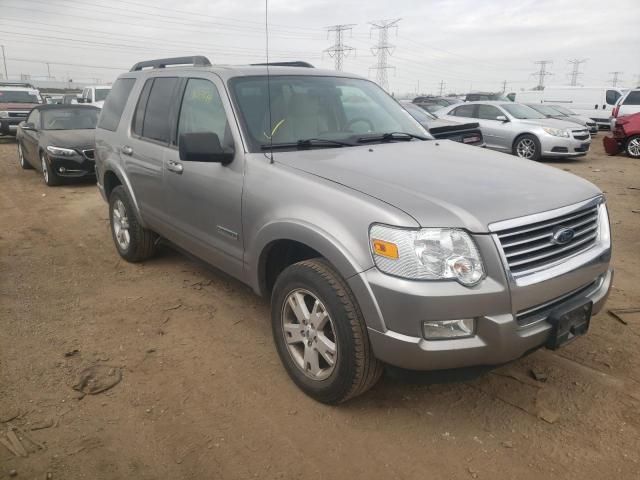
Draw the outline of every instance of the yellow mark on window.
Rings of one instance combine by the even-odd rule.
[[[267,139],[271,139],[275,134],[279,128],[285,121],[285,119],[283,118],[274,126],[271,132],[271,135],[267,135],[264,131],[263,134]]]

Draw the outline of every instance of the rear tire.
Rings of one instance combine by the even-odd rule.
[[[540,143],[537,137],[531,134],[524,134],[517,138],[513,145],[513,154],[521,158],[536,161],[540,160],[542,152]]]
[[[113,239],[117,250],[121,257],[127,261],[133,263],[143,261],[152,257],[156,251],[156,243],[157,235],[150,230],[143,228],[140,224],[134,212],[133,203],[130,199],[128,194],[123,186],[119,185],[112,190],[109,199],[109,209],[110,225]]]
[[[318,401],[329,404],[337,404],[366,392],[378,381],[383,371],[383,364],[375,358],[369,340],[365,322],[357,302],[347,284],[326,260],[317,258],[300,262],[286,268],[279,276],[273,289],[271,311],[273,336],[279,356],[290,377],[303,392]]]
[[[628,156],[632,158],[640,158],[640,135],[636,135],[629,138],[626,143],[625,149]]]
[[[22,169],[27,170],[33,169],[33,166],[25,159],[23,150],[20,141],[17,141],[18,145],[17,147],[18,153],[19,163]]]

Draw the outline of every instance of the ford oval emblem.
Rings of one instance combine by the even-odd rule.
[[[573,229],[566,227],[560,227],[554,231],[552,237],[552,243],[561,245],[565,244],[569,242],[573,239],[575,235],[575,231]]]

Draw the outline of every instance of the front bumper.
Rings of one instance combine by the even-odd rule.
[[[437,370],[476,366],[492,366],[509,362],[545,345],[553,328],[546,320],[551,310],[580,298],[591,299],[594,315],[603,307],[610,289],[614,272],[609,267],[610,249],[598,245],[572,258],[563,265],[557,266],[553,277],[520,287],[507,278],[497,253],[490,253],[491,236],[481,235],[475,237],[484,258],[488,276],[476,287],[468,288],[454,282],[425,282],[405,280],[392,277],[372,268],[349,279],[349,283],[358,301],[367,323],[370,340],[375,356],[387,364],[410,370]],[[422,322],[453,319],[476,318],[476,330],[474,336],[460,339],[426,340],[422,334]]]
[[[57,176],[68,178],[95,177],[95,161],[80,155],[73,157],[57,157],[49,154],[48,157],[50,166],[55,172]]]
[[[589,150],[591,143],[591,137],[581,139],[557,137],[546,135],[540,138],[543,157],[575,157],[584,156]]]

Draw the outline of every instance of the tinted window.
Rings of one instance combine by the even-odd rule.
[[[119,79],[115,82],[109,95],[103,107],[98,126],[99,127],[107,130],[116,131],[121,117],[130,93],[135,83],[135,79],[130,78]]]
[[[143,123],[142,136],[149,139],[169,143],[171,130],[170,123],[170,112],[174,97],[173,96],[174,89],[178,82],[178,79],[173,77],[160,77],[154,79],[147,103]]]
[[[625,105],[640,105],[640,90],[636,91],[632,91],[628,94],[623,103]]]
[[[184,133],[200,133],[209,132],[217,134],[221,143],[224,143],[225,137],[228,136],[228,128],[227,117],[219,94],[217,89],[213,83],[207,80],[199,79],[189,79],[184,92],[180,114],[178,128],[178,137]]]
[[[456,116],[471,118],[474,118],[474,112],[476,105],[464,105],[459,107],[458,107],[453,110],[452,114]]]
[[[32,123],[35,127],[36,128],[40,128],[40,114],[39,110],[35,109],[30,113],[30,114],[27,120],[28,123]]]
[[[20,91],[0,90],[0,103],[27,103],[35,104],[40,103],[36,92],[24,91]]]
[[[615,105],[615,104],[621,95],[619,91],[613,90],[607,90],[606,95],[606,103],[610,105]]]
[[[132,132],[137,135],[142,136],[142,128],[144,117],[144,113],[150,91],[153,84],[154,79],[150,79],[146,81],[139,98],[134,115],[132,127]]]
[[[503,115],[501,111],[494,106],[488,105],[478,105],[478,113],[477,118],[482,119],[492,120],[496,120],[498,116]]]

